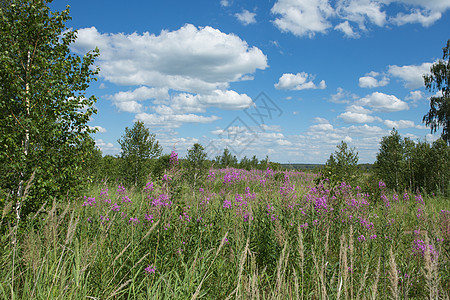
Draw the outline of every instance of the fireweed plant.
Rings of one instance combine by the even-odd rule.
[[[290,171],[223,169],[210,169],[200,188],[191,189],[183,175],[177,154],[174,150],[170,156],[170,166],[159,180],[150,178],[142,190],[127,189],[124,185],[103,184],[89,189],[85,197],[60,207],[55,203],[51,211],[36,216],[18,239],[13,241],[11,235],[2,236],[0,295],[1,299],[48,298],[117,298],[194,299],[199,298],[278,299],[343,298],[360,299],[411,298],[415,299],[448,297],[450,288],[450,217],[448,202],[445,209],[438,209],[446,199],[407,191],[388,191],[384,182],[379,182],[375,191],[368,191],[343,183],[332,188],[326,179],[315,185],[316,174]],[[12,247],[17,247],[21,257],[12,264]]]

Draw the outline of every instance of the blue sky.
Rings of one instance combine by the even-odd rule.
[[[285,163],[324,163],[342,139],[358,151],[360,162],[374,162],[380,140],[394,127],[404,136],[416,140],[434,141],[439,134],[431,134],[421,121],[429,106],[429,98],[432,94],[424,89],[422,75],[428,72],[431,64],[442,57],[442,49],[450,37],[450,0],[298,0],[252,1],[213,0],[209,1],[148,1],[58,0],[51,4],[52,9],[61,10],[69,4],[72,20],[66,25],[78,31],[78,39],[72,46],[72,51],[81,55],[97,47],[101,50],[96,63],[100,68],[99,80],[89,87],[88,95],[96,95],[98,114],[90,121],[90,126],[99,128],[94,138],[104,154],[120,154],[120,147],[117,141],[123,134],[125,127],[132,127],[135,121],[143,121],[168,153],[174,148],[183,156],[194,143],[201,143],[212,158],[227,147],[239,157],[256,155],[261,159],[268,155],[270,160]]]

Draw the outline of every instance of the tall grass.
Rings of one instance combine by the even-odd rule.
[[[408,194],[397,195],[382,188],[370,194],[344,184],[332,189],[324,182],[315,186],[314,175],[295,172],[276,173],[272,171],[214,170],[199,190],[192,191],[174,166],[161,180],[150,181],[143,190],[128,190],[120,185],[103,185],[90,187],[85,199],[72,199],[64,204],[54,203],[48,211],[30,217],[17,231],[4,218],[13,205],[6,205],[2,214],[2,224],[6,229],[1,237],[0,270],[0,299],[147,299],[401,299],[448,298],[450,287],[450,228],[450,213],[445,210],[437,211],[436,207],[449,209],[449,199]]]

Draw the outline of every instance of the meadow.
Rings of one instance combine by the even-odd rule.
[[[450,210],[448,198],[434,195],[423,195],[409,191],[388,191],[383,182],[377,182],[374,188],[351,186],[344,183],[333,187],[327,180],[318,182],[316,174],[290,171],[223,169],[210,169],[198,187],[192,188],[176,161],[161,178],[150,178],[143,189],[128,189],[118,183],[105,181],[87,188],[85,198],[70,199],[65,203],[53,203],[51,210],[37,213],[19,228],[9,227],[1,237],[0,299],[390,299],[448,299],[450,288]],[[2,226],[7,226],[6,217],[13,204],[7,204],[3,209]]]

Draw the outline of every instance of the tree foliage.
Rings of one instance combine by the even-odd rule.
[[[393,129],[389,135],[382,138],[380,145],[379,152],[377,153],[374,168],[377,173],[383,180],[387,187],[398,189],[404,187],[405,163],[405,144],[397,130]]]
[[[422,118],[426,125],[431,127],[431,133],[436,132],[441,126],[443,130],[441,135],[442,139],[450,145],[450,69],[450,39],[448,39],[446,47],[443,48],[443,59],[433,64],[430,70],[431,74],[424,76],[425,87],[432,92],[440,92],[440,95],[432,96],[430,99],[430,111]]]
[[[358,167],[358,154],[354,148],[349,148],[346,142],[342,141],[340,144],[336,146],[337,150],[333,153],[327,161],[322,173],[323,177],[328,178],[330,181],[331,185],[335,185],[344,182],[351,185],[355,185],[357,181],[359,172]]]
[[[121,156],[123,165],[122,172],[123,177],[126,179],[127,183],[137,186],[141,186],[144,184],[147,177],[151,171],[151,159],[159,157],[162,152],[162,148],[156,139],[154,134],[150,134],[149,129],[145,127],[143,122],[139,121],[134,123],[134,125],[131,129],[127,127],[125,129],[125,134],[118,141],[121,147]]]
[[[34,211],[47,199],[76,193],[83,177],[80,173],[86,157],[94,148],[94,143],[89,134],[94,132],[86,125],[94,111],[93,105],[96,100],[94,96],[86,99],[85,92],[99,70],[92,67],[95,59],[98,55],[97,49],[81,57],[71,53],[69,45],[76,40],[76,32],[66,27],[65,23],[70,20],[69,9],[59,12],[52,12],[47,4],[51,1],[41,0],[8,0],[6,5],[0,5],[0,147],[1,189],[11,196],[17,197],[16,212],[18,217],[22,206],[25,213]],[[26,183],[32,178],[32,173],[34,178],[25,204],[21,202]]]
[[[206,176],[209,165],[207,159],[207,155],[203,146],[199,143],[195,143],[187,152],[186,159],[184,165],[184,170],[187,179],[194,189],[200,181],[201,182]]]
[[[430,193],[435,192],[443,194],[449,194],[450,184],[450,147],[443,139],[439,139],[431,144],[425,141],[421,141],[415,142],[408,138],[402,138],[398,132],[394,129],[389,136],[383,137],[380,143],[380,148],[374,166],[374,176],[383,181],[387,187],[399,191],[406,189],[416,192],[417,190]]]

